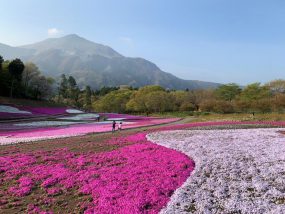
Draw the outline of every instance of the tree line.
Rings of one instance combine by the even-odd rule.
[[[57,90],[57,94],[53,97],[53,101],[70,106],[73,106],[78,108],[82,108],[86,110],[91,110],[92,99],[91,101],[91,99],[94,92],[92,91],[90,86],[86,86],[84,90],[80,90],[80,89],[74,77],[72,76],[66,77],[66,75],[62,73]]]
[[[129,113],[158,113],[176,111],[196,111],[222,113],[226,113],[245,112],[249,113],[256,112],[260,112],[264,113],[273,111],[282,112],[285,110],[285,80],[275,80],[263,85],[259,83],[253,83],[243,87],[233,83],[221,85],[221,86],[215,89],[199,90],[167,90],[159,86],[146,86],[138,89],[126,88],[114,90],[102,96],[94,95],[92,105],[94,111]]]
[[[24,63],[19,59],[15,59],[11,61],[5,60],[0,55],[0,96],[20,97],[25,98],[39,100],[43,99],[62,104],[92,111],[101,112],[136,113],[157,113],[179,111],[197,111],[223,113],[246,112],[283,112],[285,108],[285,80],[275,80],[266,84],[254,83],[242,87],[234,83],[225,84],[215,89],[199,90],[168,90],[160,86],[152,85],[146,86],[139,88],[133,88],[128,86],[114,87],[104,87],[93,91],[89,85],[83,89],[79,87],[74,77],[62,74],[60,79],[57,82],[49,77],[45,77],[36,65],[30,62]]]
[[[54,81],[52,78],[44,76],[36,65],[30,62],[24,64],[21,60],[17,58],[11,61],[7,60],[4,60],[2,56],[0,56],[0,96],[24,98],[39,100],[43,99],[47,99],[53,95],[53,87]]]

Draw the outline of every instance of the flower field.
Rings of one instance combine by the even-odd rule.
[[[4,105],[0,105],[0,119],[9,119],[26,118],[44,116],[69,115],[67,114],[80,114],[85,112],[82,112],[82,111],[65,107],[42,107],[22,106]]]
[[[1,153],[0,162],[0,177],[1,185],[0,194],[1,198],[0,205],[0,211],[19,213],[63,213],[69,213],[73,212],[78,213],[157,213],[165,206],[173,192],[184,182],[194,168],[194,163],[187,156],[173,150],[147,142],[144,133],[112,138],[106,141],[94,142],[89,142],[80,146],[89,148],[86,152],[74,152],[67,148],[61,148],[46,151],[41,149],[34,151],[19,152],[17,147],[13,147]],[[88,150],[92,147],[101,151]]]
[[[93,133],[110,132],[112,129],[112,121],[123,121],[123,129],[127,129],[141,127],[156,125],[173,122],[179,120],[179,118],[158,118],[112,113],[85,113],[79,110],[62,107],[40,107],[18,106],[0,105],[0,119],[17,119],[16,122],[7,120],[0,124],[0,145],[3,145],[37,141],[42,140],[63,138],[88,134]],[[28,121],[24,118],[30,118]],[[46,118],[40,118],[44,116]],[[101,118],[101,121],[97,120]]]
[[[159,213],[285,213],[284,177],[285,161],[285,147],[284,122],[240,122],[234,121],[189,123],[185,124],[167,125],[167,123],[178,121],[178,118],[160,118],[115,114],[99,114],[106,121],[95,122],[97,115],[81,113],[53,121],[41,121],[21,122],[17,125],[10,123],[0,124],[0,144],[6,146],[0,146],[0,213],[116,213],[120,214]],[[112,120],[123,120],[123,132],[110,133]],[[164,126],[130,130],[129,129],[164,124]],[[25,143],[39,140],[43,142]]]
[[[285,136],[279,132],[285,129],[267,128],[268,129],[260,128],[258,129],[236,129],[214,130],[190,130],[166,131],[148,134],[149,140],[163,146],[183,152],[194,160],[195,164],[195,170],[182,187],[176,191],[167,207],[163,209],[161,213],[265,213],[285,213],[285,179],[284,175],[285,171]]]
[[[30,129],[31,124],[26,124],[27,129],[23,126],[22,130],[16,129],[18,130],[5,130],[0,133],[0,145],[4,145],[25,142],[29,142],[41,140],[61,138],[84,135],[86,134],[93,133],[110,132],[112,128],[110,123],[91,123],[70,125],[70,121],[69,126],[65,127],[50,127],[50,123],[46,122],[45,123],[41,122],[42,127],[39,129],[37,125],[35,129]],[[179,120],[176,118],[161,119],[157,118],[157,119],[138,120],[136,121],[132,120],[132,122],[127,121],[123,122],[123,129],[126,129],[142,127],[167,123],[173,122]],[[66,125],[66,122],[61,122],[60,121],[61,125]]]

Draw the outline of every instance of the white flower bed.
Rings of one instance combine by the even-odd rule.
[[[41,127],[58,126],[63,126],[68,125],[79,124],[83,122],[76,122],[60,121],[34,121],[36,122],[22,123],[12,124],[15,126],[32,127]]]
[[[128,119],[126,118],[109,118],[105,120],[109,121],[120,121]]]
[[[0,105],[0,112],[11,113],[27,114],[32,114],[32,113],[28,111],[24,111],[20,110],[17,108],[9,106],[4,105]]]
[[[175,192],[167,206],[160,213],[257,213],[285,213],[285,135],[276,132],[283,129],[269,128],[271,129],[250,129],[228,130],[197,130],[167,131],[149,134],[148,139],[156,143],[185,153],[195,161],[195,169],[192,174],[183,185]]]
[[[33,137],[15,138],[10,138],[10,136],[0,136],[0,145],[8,145],[20,143],[24,143],[38,141],[54,139],[57,139],[69,137],[81,136],[84,134],[67,134],[69,135],[65,135],[49,136],[39,136]]]
[[[87,120],[94,119],[100,117],[98,114],[89,113],[87,114],[81,114],[74,116],[66,117],[62,117],[58,119],[67,120],[76,120],[74,121],[79,120]]]
[[[75,113],[73,114],[79,113],[83,113],[85,112],[75,109],[66,109],[67,114],[68,113],[73,113],[71,114]]]

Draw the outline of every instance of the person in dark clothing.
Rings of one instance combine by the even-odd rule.
[[[113,121],[112,126],[112,132],[115,132],[116,127],[116,123],[117,122]]]

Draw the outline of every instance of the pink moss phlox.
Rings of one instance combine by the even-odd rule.
[[[181,153],[148,142],[145,137],[145,132],[124,137],[112,138],[110,143],[117,141],[121,144],[124,143],[130,143],[128,145],[119,149],[107,152],[97,153],[88,152],[77,155],[67,149],[59,149],[52,152],[46,151],[40,151],[24,154],[14,154],[1,157],[0,167],[3,171],[3,176],[15,178],[20,175],[24,175],[18,181],[18,186],[10,186],[11,192],[5,194],[15,194],[18,196],[29,194],[33,186],[37,183],[46,191],[48,195],[53,196],[72,188],[78,189],[79,193],[92,196],[92,202],[85,204],[86,213],[158,213],[161,208],[166,205],[171,195],[186,179],[194,168],[194,163]],[[29,213],[38,213],[43,212],[37,207],[29,208]],[[23,192],[18,192],[20,187]],[[25,193],[26,188],[30,188]]]
[[[34,115],[50,115],[65,114],[67,109],[66,107],[32,107],[26,106],[20,109],[23,110],[31,112]]]
[[[71,125],[68,127],[57,127],[39,128],[23,130],[10,131],[6,130],[2,132],[0,132],[0,136],[10,136],[6,139],[8,140],[12,138],[16,140],[19,139],[27,139],[36,137],[43,137],[43,136],[47,137],[66,136],[70,135],[71,136],[82,135],[90,133],[111,132],[111,125],[109,124],[99,125],[95,123],[92,124],[85,124]],[[123,122],[123,129],[125,129],[141,127],[160,124],[173,122],[178,120],[178,118],[169,118],[165,119],[160,119],[137,120],[130,124],[124,124]],[[2,139],[2,141],[5,141],[5,139]],[[0,143],[1,145],[1,140]]]
[[[127,136],[116,137],[109,139],[109,144],[120,145],[118,146],[127,145],[119,149],[107,152],[95,153],[91,151],[84,153],[77,154],[66,149],[59,149],[52,151],[39,151],[27,153],[14,152],[0,157],[0,170],[2,182],[4,182],[15,179],[16,183],[9,186],[8,191],[1,193],[6,199],[10,194],[20,197],[29,194],[37,183],[46,191],[48,195],[55,195],[73,188],[80,193],[92,196],[92,201],[83,205],[86,209],[85,213],[158,213],[161,208],[166,205],[171,195],[186,179],[194,168],[194,163],[184,155],[176,151],[160,146],[151,143],[146,140],[145,136],[149,131]],[[182,129],[194,127],[205,126],[244,124],[266,124],[284,126],[285,122],[239,122],[227,121],[225,122],[212,122],[194,123],[179,125],[173,125],[154,129],[151,131]],[[81,130],[92,127],[92,125],[71,127],[70,131],[75,131],[77,127]],[[37,213],[42,212],[39,208],[35,207],[29,213]],[[149,124],[150,120],[146,122],[141,120],[139,124]]]
[[[53,214],[53,212],[47,211],[43,211],[37,206],[33,204],[29,204],[28,206],[27,213],[30,214]]]
[[[53,188],[49,188],[45,191],[47,191],[48,195],[53,196],[59,194],[61,192],[61,188],[55,187],[51,187]]]

